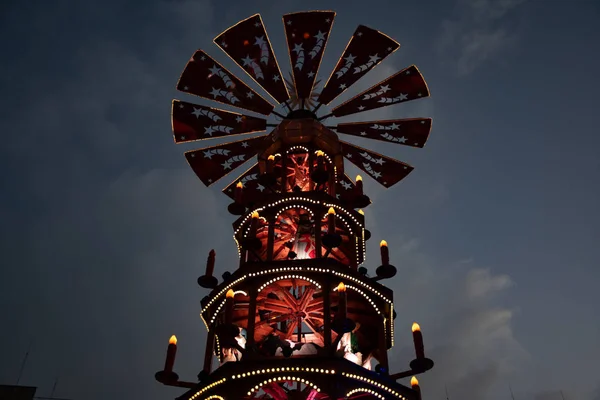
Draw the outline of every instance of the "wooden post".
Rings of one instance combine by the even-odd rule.
[[[272,215],[268,217],[268,224],[269,224],[268,228],[267,251],[267,261],[271,261],[273,260],[274,248],[275,226],[276,220],[275,215]]]
[[[378,350],[379,354],[379,358],[378,360],[380,365],[388,370],[389,370],[389,366],[387,350],[386,330],[386,326],[387,322],[383,316],[379,325],[379,346]]]
[[[256,303],[257,299],[257,291],[256,287],[252,287],[249,291],[248,296],[249,294],[248,319],[246,332],[247,334],[247,338],[246,347],[248,348],[252,346],[255,342],[254,336],[255,330],[256,313],[257,305]]]
[[[322,258],[323,254],[322,253],[321,228],[321,215],[323,210],[322,207],[315,207],[313,211],[315,218],[314,226],[315,248],[316,258]]]
[[[330,347],[332,343],[331,324],[331,301],[330,297],[331,293],[331,283],[329,279],[326,279],[323,286],[323,306],[324,336],[324,346],[327,351],[331,351]]]
[[[205,351],[204,366],[203,370],[208,374],[210,374],[212,370],[212,366],[214,347],[215,338],[214,325],[208,333],[207,338],[207,343]]]

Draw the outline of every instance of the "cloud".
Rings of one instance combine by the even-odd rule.
[[[463,75],[469,74],[513,44],[518,34],[507,25],[505,17],[527,0],[459,0],[455,12],[456,16],[442,22],[441,31],[436,44],[436,49],[440,57],[452,63],[458,74]]]
[[[494,273],[492,269],[479,267],[470,260],[451,263],[441,262],[431,255],[418,240],[389,232],[388,227],[377,222],[368,224],[374,236],[389,238],[392,262],[399,267],[401,279],[391,280],[389,284],[395,291],[395,305],[398,316],[395,322],[396,342],[390,359],[403,361],[392,365],[392,372],[403,370],[414,356],[410,334],[410,325],[415,320],[421,324],[425,340],[426,353],[436,362],[435,368],[421,377],[423,389],[427,397],[441,398],[447,386],[451,398],[461,398],[474,400],[504,398],[496,392],[497,386],[506,387],[507,382],[529,362],[529,355],[513,334],[514,310],[503,304],[503,296],[507,295],[512,285],[510,277],[504,274]]]

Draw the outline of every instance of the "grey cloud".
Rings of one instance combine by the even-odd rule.
[[[454,12],[455,16],[447,19],[442,24],[442,28],[436,46],[438,54],[445,59],[451,61],[459,75],[465,75],[471,73],[483,64],[502,52],[514,42],[517,34],[503,19],[526,0],[503,0],[499,1],[487,0],[462,0],[457,3],[457,8]]]

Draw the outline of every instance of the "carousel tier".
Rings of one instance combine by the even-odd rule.
[[[312,343],[322,346],[326,319],[333,322],[340,314],[340,297],[337,290],[340,283],[344,284],[346,291],[345,315],[360,326],[359,335],[364,348],[375,348],[382,337],[380,330],[382,328],[388,349],[393,345],[393,292],[388,288],[332,259],[320,259],[318,260],[299,260],[284,262],[262,262],[245,264],[228,279],[212,291],[203,301],[202,316],[210,330],[215,329],[223,319],[226,306],[226,292],[232,290],[234,294],[232,317],[231,323],[248,330],[250,321],[254,320],[254,342],[259,346],[271,335],[275,335],[284,340],[293,340],[297,342]],[[329,315],[327,319],[324,299],[329,296]],[[338,335],[333,331],[332,340]]]
[[[252,360],[227,363],[216,370],[202,382],[178,398],[178,400],[198,400],[211,399],[230,400],[268,398],[279,400],[306,399],[324,400],[357,399],[393,399],[418,400],[418,393],[412,389],[396,382],[386,375],[367,370],[343,358],[329,357],[306,357],[290,359]]]

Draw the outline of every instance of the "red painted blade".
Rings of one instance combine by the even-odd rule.
[[[260,184],[258,180],[260,173],[258,163],[257,163],[241,175],[223,190],[226,195],[235,201],[235,190],[238,182],[242,182],[243,186],[243,199],[244,203],[249,204],[254,203],[260,199],[265,193],[265,187]]]
[[[413,65],[395,74],[345,102],[332,110],[332,114],[337,117],[349,115],[364,111],[375,109],[420,98],[429,96],[429,92],[425,81],[418,69]]]
[[[405,163],[382,155],[357,146],[346,142],[340,141],[343,153],[346,158],[382,185],[388,188],[392,186],[405,177],[413,170],[413,167]]]
[[[205,185],[209,186],[229,173],[255,155],[264,147],[264,140],[268,135],[262,135],[257,137],[247,139],[223,144],[211,147],[194,150],[185,153],[186,159],[196,174]]]
[[[345,173],[338,181],[336,189],[337,198],[343,202],[350,202],[354,199],[355,195],[355,184]]]
[[[275,107],[268,102],[208,55],[203,50],[198,50],[188,62],[181,76],[177,85],[178,90],[204,98],[259,113],[268,116]]]
[[[362,25],[359,25],[347,45],[345,50],[331,74],[319,96],[318,101],[324,104],[328,104],[366,74],[399,48],[400,44],[388,36],[378,31]]]
[[[298,99],[306,99],[310,97],[326,45],[333,23],[335,16],[335,12],[331,11],[311,11],[307,12],[290,13],[283,16],[283,20],[286,36],[287,43],[292,69],[292,73]]]
[[[264,119],[223,110],[194,104],[178,100],[173,100],[172,107],[172,126],[175,143],[182,143],[208,139],[226,136],[231,136],[266,131],[266,120]]]
[[[346,123],[338,124],[336,128],[337,132],[366,138],[417,147],[423,148],[430,133],[432,121],[430,118],[412,118],[410,119],[380,120],[376,121]]]
[[[214,39],[214,43],[218,46],[259,85],[280,104],[290,98],[282,76],[281,71],[274,54],[260,14],[257,14],[240,22],[226,30]]]

